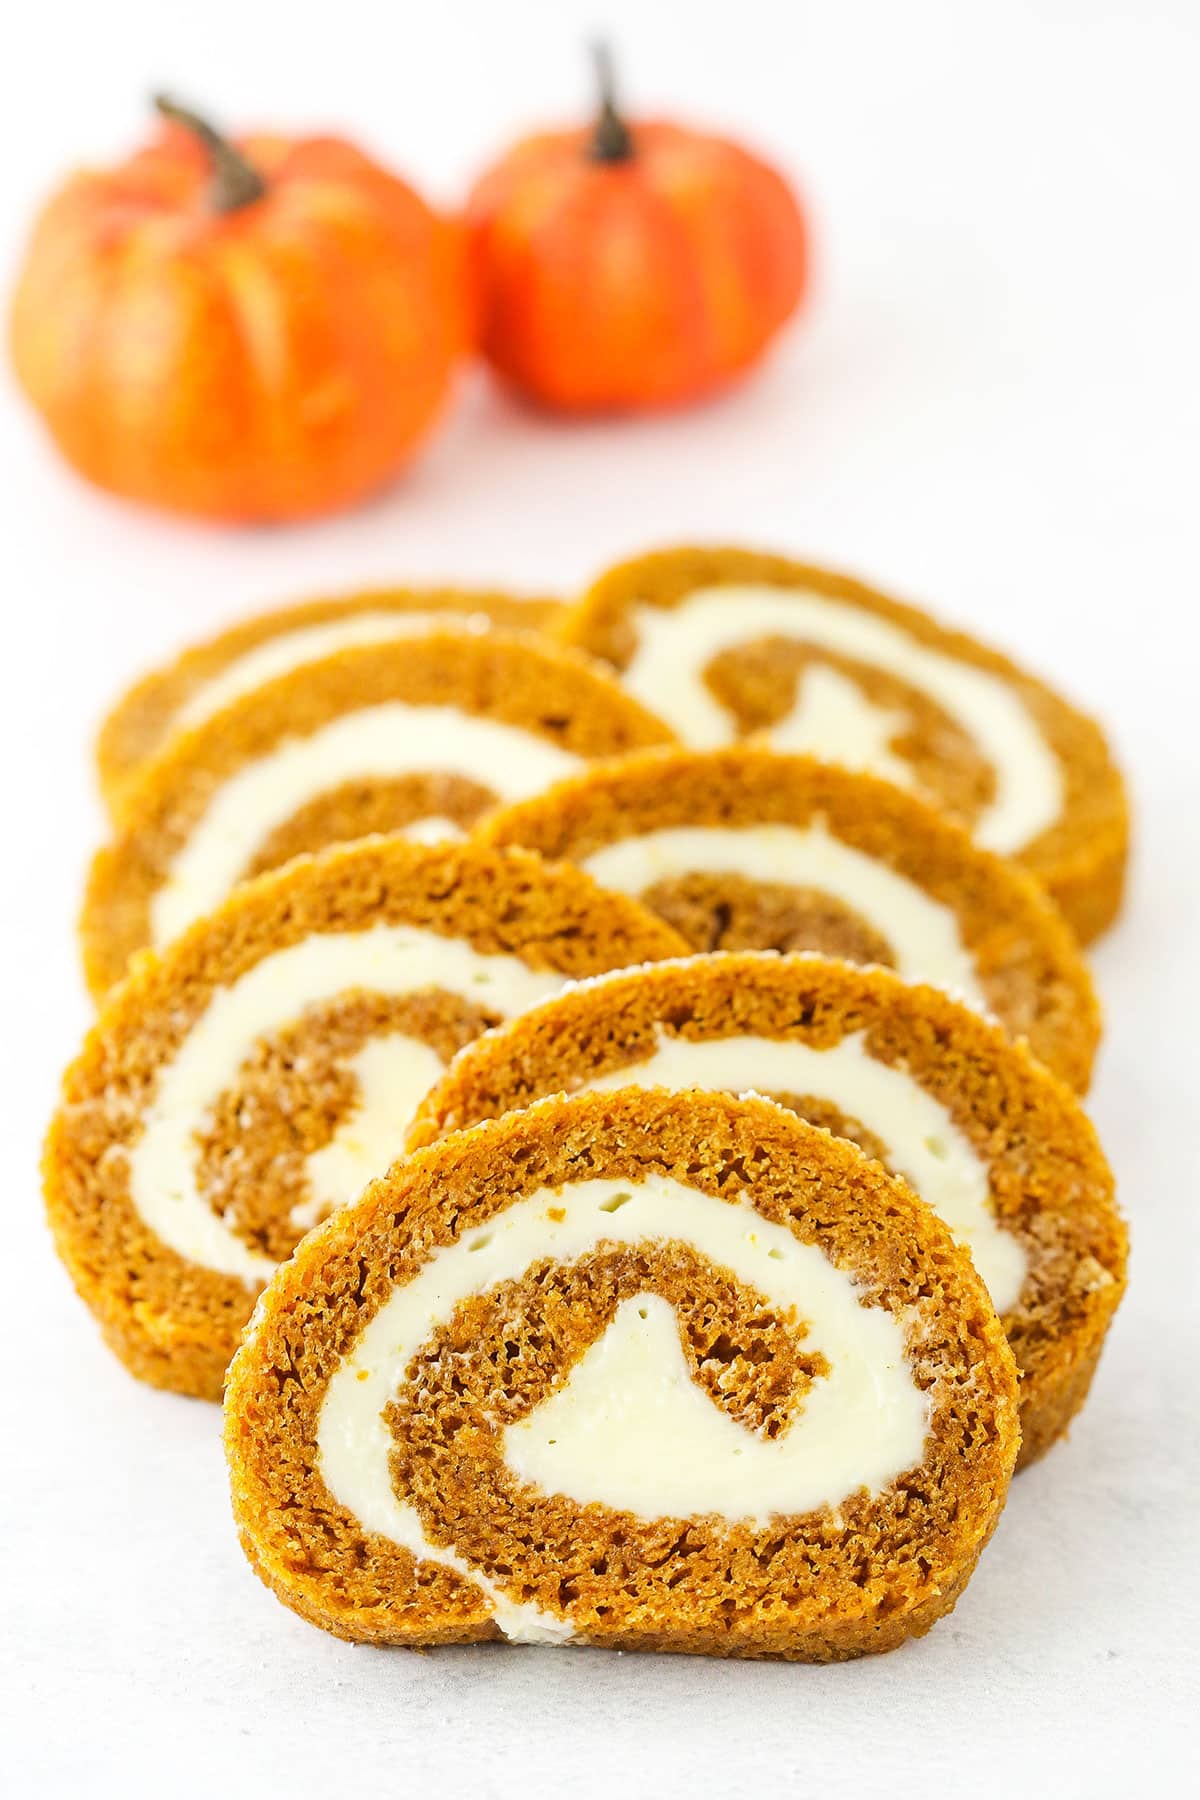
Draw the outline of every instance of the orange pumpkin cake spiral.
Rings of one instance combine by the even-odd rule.
[[[343,650],[278,676],[175,739],[148,765],[122,805],[119,829],[92,864],[81,924],[86,973],[97,997],[122,976],[133,953],[149,945],[160,947],[221,902],[238,882],[330,844],[398,830],[427,840],[460,836],[501,800],[533,792],[592,758],[669,740],[667,730],[588,659],[522,635],[448,631]]]
[[[408,1141],[411,1148],[554,1094],[633,1086],[765,1093],[814,1123],[849,1138],[905,1178],[968,1247],[1005,1327],[1021,1373],[1022,1466],[1039,1456],[1064,1432],[1084,1402],[1125,1285],[1127,1234],[1113,1196],[1113,1178],[1089,1120],[1070,1090],[995,1026],[933,988],[902,982],[890,972],[811,956],[748,952],[710,954],[594,978],[484,1034],[461,1051],[419,1107]]]
[[[958,1599],[1002,1509],[1019,1439],[1014,1361],[980,1279],[946,1227],[909,1190],[859,1151],[765,1100],[626,1092],[551,1100],[447,1138],[401,1162],[303,1243],[264,1293],[230,1373],[225,1418],[235,1515],[245,1551],[262,1578],[300,1615],[346,1639],[412,1646],[492,1639],[823,1662],[891,1649],[929,1629]]]
[[[114,818],[146,763],[176,734],[195,727],[238,698],[290,670],[356,644],[387,642],[462,622],[470,630],[489,625],[508,630],[543,631],[562,609],[559,602],[488,589],[408,588],[387,587],[316,599],[256,614],[185,652],[139,679],[112,708],[98,733],[96,755],[103,794]]]
[[[414,1106],[450,1057],[473,1036],[579,977],[680,952],[677,934],[632,901],[605,893],[578,870],[549,868],[530,854],[467,846],[423,847],[394,836],[327,851],[245,885],[162,954],[146,953],[110,998],[65,1080],[43,1160],[47,1206],[58,1250],[111,1347],[137,1376],[160,1386],[213,1399],[257,1291],[310,1227],[397,1156]]]
[[[1088,972],[1068,926],[1030,874],[976,846],[966,832],[908,792],[867,774],[750,745],[710,752],[664,749],[597,764],[540,795],[493,814],[477,828],[487,842],[525,845],[552,859],[572,859],[605,885],[638,896],[681,932],[693,949],[813,950],[854,962],[890,965],[903,978],[935,984],[998,1020],[1069,1084],[1085,1091],[1100,1033],[1100,1011]]]
[[[911,789],[968,827],[984,847],[1019,860],[1044,885],[1084,943],[1108,928],[1120,909],[1129,841],[1129,809],[1124,784],[1099,725],[1042,682],[991,647],[845,575],[778,556],[730,546],[684,546],[635,557],[604,572],[560,622],[561,638],[610,662],[634,696],[654,695],[653,704],[683,742],[704,749],[751,737],[783,751],[800,751],[868,770]]]

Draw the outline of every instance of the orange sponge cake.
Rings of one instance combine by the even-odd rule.
[[[526,845],[549,858],[575,861],[606,886],[638,895],[678,929],[694,949],[810,949],[851,961],[889,965],[905,978],[933,983],[997,1017],[1013,1037],[1026,1037],[1038,1057],[1077,1088],[1086,1089],[1099,1032],[1099,1015],[1090,980],[1069,929],[1030,875],[977,847],[964,831],[900,788],[866,775],[752,746],[712,752],[672,750],[606,763],[491,817],[479,829],[490,842]]]
[[[237,1523],[251,1563],[290,1607],[339,1636],[381,1644],[421,1645],[494,1639],[825,1661],[890,1649],[926,1630],[957,1601],[1002,1508],[1019,1437],[1013,1358],[980,1279],[944,1223],[861,1151],[764,1100],[629,1091],[552,1100],[448,1138],[398,1164],[300,1245],[263,1296],[229,1375],[225,1429]]]
[[[719,952],[603,976],[579,985],[471,1042],[423,1100],[408,1139],[412,1148],[555,1093],[634,1086],[762,1092],[860,1145],[910,1182],[970,1250],[1004,1324],[1021,1373],[1022,1464],[1032,1461],[1060,1436],[1083,1403],[1125,1284],[1126,1232],[1114,1202],[1112,1177],[1090,1122],[1069,1090],[994,1026],[932,988],[906,984],[887,971],[804,956]]]
[[[630,692],[652,705],[687,744],[710,749],[749,734],[764,734],[778,749],[821,755],[910,787],[966,824],[984,847],[1017,858],[1041,880],[1084,942],[1110,924],[1120,905],[1128,840],[1128,812],[1123,784],[1098,726],[1042,683],[990,648],[847,577],[778,557],[735,548],[681,548],[635,558],[606,572],[561,623],[561,637],[615,664]]]
[[[477,1032],[554,993],[569,979],[677,952],[684,946],[670,928],[624,897],[605,894],[576,869],[551,870],[529,854],[464,847],[427,847],[381,838],[307,858],[247,885],[160,955],[146,954],[108,1002],[66,1079],[44,1160],[47,1207],[59,1252],[113,1349],[137,1375],[162,1387],[216,1399],[227,1363],[259,1289],[308,1228],[358,1190],[399,1152],[414,1106],[450,1056]]]
[[[315,600],[258,614],[183,653],[170,663],[144,676],[123,696],[104,722],[97,741],[97,761],[104,795],[114,813],[143,765],[163,748],[173,734],[196,727],[242,695],[303,664],[356,645],[386,643],[460,620],[466,628],[544,629],[562,609],[558,602],[487,590],[384,588]]]
[[[400,830],[426,838],[459,834],[497,802],[531,794],[592,758],[666,740],[667,730],[580,655],[540,646],[532,637],[448,632],[348,649],[294,669],[241,698],[174,742],[148,766],[123,806],[119,833],[94,863],[81,925],[88,980],[97,995],[119,978],[135,949],[165,943],[220,902],[238,881],[308,851],[373,833]]]

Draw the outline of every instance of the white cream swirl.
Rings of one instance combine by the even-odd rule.
[[[283,629],[232,659],[225,667],[199,685],[182,705],[172,721],[172,731],[196,727],[234,701],[282,675],[346,649],[373,644],[391,643],[433,631],[460,629],[475,632],[487,630],[492,622],[484,613],[380,609],[358,611],[341,617]]]
[[[581,768],[581,759],[534,732],[453,706],[420,706],[394,701],[347,712],[305,737],[288,738],[269,753],[244,765],[217,787],[151,900],[151,942],[160,947],[217,905],[240,880],[264,840],[314,798],[352,780],[393,778],[420,773],[444,773],[480,782],[506,802],[526,798]]]
[[[379,924],[358,932],[316,934],[263,958],[231,985],[218,989],[160,1074],[139,1135],[129,1149],[129,1193],[135,1209],[161,1242],[189,1261],[259,1286],[273,1274],[274,1262],[251,1249],[201,1193],[197,1180],[198,1134],[258,1040],[299,1018],[304,1008],[355,990],[394,996],[439,988],[506,1017],[552,996],[565,984],[560,974],[535,971],[516,956],[482,954],[463,941],[413,926]],[[357,1058],[361,1104],[328,1145],[314,1157],[313,1215],[351,1199],[401,1151],[410,1115],[442,1066],[429,1047],[401,1034],[389,1034]],[[312,1221],[305,1212],[295,1222],[302,1228]]]
[[[863,609],[810,590],[748,584],[694,590],[673,608],[641,604],[631,609],[638,647],[622,678],[627,689],[671,725],[684,742],[699,748],[717,748],[735,739],[735,722],[704,683],[704,671],[716,656],[767,636],[784,638],[882,669],[927,696],[955,721],[988,761],[994,775],[994,794],[975,824],[977,842],[1000,853],[1016,853],[1061,817],[1066,797],[1061,765],[1021,695],[1004,677],[923,643],[899,625]],[[835,688],[827,678],[837,671],[813,669],[800,680],[792,709],[767,735],[775,748],[809,752],[896,779],[898,759],[888,747],[899,723],[892,712],[875,706],[841,675]]]
[[[876,1493],[923,1458],[929,1403],[912,1375],[900,1322],[882,1306],[865,1304],[852,1278],[817,1247],[761,1215],[745,1198],[722,1200],[657,1174],[636,1182],[592,1178],[513,1201],[458,1241],[435,1251],[408,1282],[395,1288],[343,1358],[327,1386],[318,1421],[319,1468],[327,1489],[364,1529],[470,1577],[490,1599],[498,1625],[511,1640],[559,1642],[571,1637],[570,1622],[508,1597],[503,1584],[427,1538],[417,1510],[395,1493],[389,1462],[392,1440],[384,1411],[403,1385],[412,1356],[461,1301],[521,1275],[538,1259],[567,1264],[606,1244],[653,1247],[677,1240],[749,1287],[782,1319],[804,1322],[804,1346],[822,1352],[829,1372],[817,1377],[783,1433],[768,1441],[729,1419],[696,1387],[684,1362],[669,1305],[648,1293],[626,1304],[599,1340],[540,1406],[502,1433],[503,1455],[515,1474],[547,1491],[634,1511],[643,1517],[715,1514],[736,1522],[835,1506],[861,1488]]]
[[[815,888],[838,899],[872,926],[894,952],[896,970],[904,979],[937,985],[981,1012],[988,1009],[972,956],[963,941],[955,911],[882,862],[846,844],[823,827],[757,823],[743,826],[696,826],[668,827],[614,841],[582,860],[582,866],[603,886],[640,896],[658,882],[698,873],[743,876],[753,881]]]
[[[1018,1302],[1029,1262],[1022,1244],[998,1222],[992,1201],[987,1165],[948,1111],[906,1070],[878,1061],[868,1050],[861,1031],[822,1049],[796,1040],[740,1035],[706,1039],[661,1035],[655,1051],[641,1062],[622,1066],[583,1084],[586,1091],[611,1091],[630,1086],[809,1096],[830,1102],[848,1119],[859,1121],[881,1143],[891,1167],[905,1178],[967,1248],[998,1312],[1005,1312]]]

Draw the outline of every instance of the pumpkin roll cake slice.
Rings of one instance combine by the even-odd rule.
[[[597,977],[481,1036],[459,1053],[419,1108],[408,1138],[410,1149],[556,1093],[629,1087],[758,1091],[857,1144],[911,1184],[969,1250],[1003,1323],[1021,1373],[1021,1464],[1029,1463],[1059,1437],[1083,1404],[1126,1281],[1127,1236],[1113,1196],[1112,1176],[1093,1128],[1071,1091],[995,1027],[931,987],[908,985],[890,973],[815,957],[750,952],[713,954]]]
[[[632,1091],[551,1099],[450,1137],[400,1162],[301,1246],[264,1294],[229,1374],[225,1428],[237,1523],[250,1560],[279,1597],[308,1619],[346,1638],[410,1646],[489,1639],[825,1661],[890,1649],[926,1630],[956,1602],[1001,1511],[1019,1442],[1015,1368],[1004,1334],[969,1257],[907,1187],[855,1148],[764,1099]]]
[[[1086,1090],[1099,1034],[1099,1012],[1091,981],[1069,928],[1031,875],[978,847],[966,832],[910,793],[867,774],[751,745],[711,752],[668,749],[604,763],[532,800],[493,814],[479,829],[486,842],[519,844],[581,865],[606,887],[636,895],[675,926],[695,950],[811,950],[852,962],[890,966],[903,978],[939,986],[977,1010],[994,1014],[1013,1038],[1026,1038],[1036,1055],[1077,1089]]]
[[[871,771],[914,790],[969,827],[981,846],[1022,861],[1050,892],[1083,942],[1109,926],[1121,906],[1129,827],[1125,789],[1098,724],[998,652],[850,578],[776,556],[731,548],[680,548],[646,555],[609,570],[561,621],[561,637],[613,663],[630,692],[655,708],[686,744],[711,749],[748,735],[763,735],[779,750],[808,752]]]
[[[972,1260],[917,1195],[856,1148],[764,1099],[627,1091],[552,1099],[454,1135],[400,1162],[305,1242],[264,1292],[228,1377],[225,1430],[237,1521],[249,1560],[289,1607],[344,1638],[403,1645],[506,1640],[825,1661],[895,1648],[955,1606],[1004,1503],[1019,1436],[1014,1358]]]
[[[282,674],[340,650],[359,645],[386,643],[458,624],[467,629],[543,630],[562,609],[560,602],[487,590],[384,588],[317,600],[256,614],[144,676],[121,699],[100,727],[96,753],[102,791],[115,817],[131,781],[174,734],[200,725],[233,701]]]
[[[496,804],[530,795],[595,758],[669,740],[669,732],[587,659],[519,635],[448,630],[406,640],[347,648],[278,676],[171,742],[146,768],[125,801],[117,836],[93,863],[81,924],[86,976],[97,996],[123,975],[131,955],[146,944],[159,948],[218,905],[238,882],[282,864],[296,854],[383,832],[398,831],[427,840],[459,836]]]
[[[452,1055],[478,1032],[557,992],[570,979],[678,953],[685,947],[671,929],[631,900],[603,892],[577,869],[550,869],[531,854],[465,846],[422,846],[382,837],[308,857],[246,885],[163,953],[146,953],[111,997],[65,1080],[43,1160],[48,1213],[60,1254],[113,1349],[135,1374],[154,1384],[213,1399],[257,1292],[306,1231],[399,1155],[415,1105]]]

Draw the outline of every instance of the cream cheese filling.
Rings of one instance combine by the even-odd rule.
[[[815,592],[748,585],[696,590],[672,609],[640,604],[632,610],[638,647],[622,678],[624,687],[673,727],[683,741],[699,748],[720,747],[736,738],[735,721],[706,686],[702,674],[716,656],[767,635],[779,636],[876,666],[930,696],[978,746],[993,770],[996,791],[975,825],[976,841],[1003,854],[1018,851],[1061,818],[1066,800],[1062,767],[1021,696],[1001,677],[921,643],[897,624]],[[895,778],[896,759],[888,748],[890,715],[861,696],[851,715],[841,717],[837,693],[826,684],[813,686],[814,669],[799,682],[793,709],[767,735],[776,747],[819,754]]]
[[[156,946],[172,940],[197,918],[213,910],[241,878],[264,840],[314,798],[348,781],[438,772],[482,782],[506,802],[526,798],[581,768],[581,759],[533,732],[453,706],[414,706],[394,701],[345,713],[306,737],[288,739],[266,755],[247,764],[219,786],[171,864],[150,905],[151,938]]]
[[[444,629],[480,632],[490,628],[491,621],[486,614],[446,611],[396,611],[380,609],[285,630],[247,650],[198,687],[178,710],[172,722],[172,731],[191,728],[207,720],[236,699],[297,668],[351,647],[392,642]]]
[[[412,926],[380,924],[359,932],[316,934],[264,958],[232,984],[217,990],[170,1062],[163,1067],[140,1134],[129,1150],[129,1194],[138,1214],[161,1241],[189,1261],[258,1286],[272,1275],[275,1263],[249,1247],[201,1193],[197,1181],[197,1135],[258,1040],[297,1019],[305,1007],[356,989],[394,996],[438,987],[506,1017],[553,996],[566,984],[562,975],[535,971],[515,956],[482,954],[463,941]],[[318,1157],[318,1193],[338,1203],[353,1197],[399,1153],[413,1111],[442,1065],[428,1048],[401,1034],[389,1034],[375,1053],[357,1064],[368,1076],[357,1111]]]
[[[383,1172],[397,1156],[400,1136],[420,1100],[444,1072],[443,1060],[431,1046],[400,1031],[371,1039],[343,1065],[356,1084],[358,1101],[351,1115],[339,1125],[330,1141],[307,1159],[306,1172],[308,1195],[289,1210],[289,1223],[298,1230],[308,1231],[325,1215],[357,1197],[368,1178],[363,1171]]]
[[[744,1035],[705,1039],[661,1035],[656,1051],[645,1060],[613,1070],[584,1084],[584,1091],[609,1091],[630,1086],[804,1095],[824,1099],[867,1128],[885,1146],[890,1166],[903,1176],[967,1248],[998,1312],[1008,1312],[1018,1302],[1029,1262],[1024,1248],[997,1220],[991,1201],[988,1168],[947,1110],[908,1073],[872,1057],[860,1031],[823,1050],[795,1040]]]
[[[954,994],[981,1012],[988,1006],[954,912],[888,866],[846,844],[819,824],[804,828],[781,824],[755,824],[741,827],[696,826],[664,828],[611,843],[583,860],[582,866],[602,885],[639,896],[658,882],[691,874],[739,875],[758,882],[816,888],[837,898],[869,923],[892,948],[898,973],[907,980],[928,982]]]
[[[463,841],[469,833],[455,821],[440,815],[429,815],[412,821],[404,827],[400,834],[410,841],[430,845],[451,841]]]
[[[503,1587],[451,1550],[429,1543],[416,1508],[396,1496],[390,1472],[391,1435],[383,1413],[403,1385],[412,1356],[462,1300],[521,1275],[538,1259],[566,1264],[604,1245],[648,1246],[679,1240],[756,1291],[776,1314],[805,1321],[805,1345],[824,1353],[830,1373],[816,1379],[787,1428],[770,1443],[731,1421],[702,1419],[682,1353],[667,1350],[663,1304],[641,1295],[547,1401],[502,1435],[504,1457],[517,1476],[577,1500],[628,1507],[644,1517],[711,1514],[736,1523],[836,1506],[858,1489],[878,1492],[924,1457],[929,1403],[912,1376],[900,1321],[883,1307],[864,1304],[851,1276],[788,1229],[763,1218],[746,1200],[724,1201],[660,1175],[638,1181],[594,1179],[533,1193],[433,1253],[408,1283],[398,1287],[362,1331],[332,1376],[320,1409],[317,1436],[320,1474],[331,1494],[366,1531],[379,1533],[423,1560],[441,1563],[469,1577],[487,1595],[503,1634],[517,1641],[563,1641],[572,1635],[567,1621],[506,1597]],[[660,1357],[647,1367],[640,1351]]]
[[[871,772],[906,788],[914,785],[912,766],[891,751],[891,742],[907,725],[907,715],[900,710],[881,707],[871,701],[854,681],[832,667],[816,663],[801,674],[792,708],[771,730],[772,747],[779,751],[807,754],[838,763],[847,768]]]

